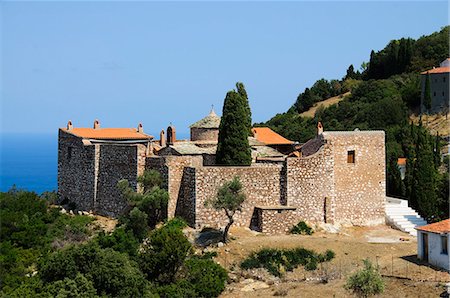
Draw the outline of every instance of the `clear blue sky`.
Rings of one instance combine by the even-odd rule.
[[[94,119],[98,117],[103,127],[134,127],[141,121],[146,132],[156,135],[172,121],[180,133],[187,134],[189,125],[207,114],[212,103],[220,115],[224,96],[240,80],[246,85],[255,122],[265,121],[277,113],[286,111],[293,103],[300,92],[320,78],[341,78],[350,64],[358,68],[363,61],[368,61],[371,49],[380,50],[392,39],[407,37],[417,38],[431,33],[448,24],[448,2],[437,2],[167,2],[0,2],[1,16],[1,133],[14,132],[56,132],[58,127],[64,127],[69,119],[77,126],[91,127]]]

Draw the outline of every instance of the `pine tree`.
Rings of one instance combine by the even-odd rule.
[[[219,130],[219,134],[216,155],[216,163],[220,165],[250,165],[252,160],[251,155],[251,149],[248,141],[248,137],[250,132],[249,121],[250,117],[249,112],[248,102],[244,96],[233,90],[228,92],[225,98]],[[245,89],[240,88],[242,93]]]
[[[431,109],[432,102],[431,93],[430,80],[430,76],[428,72],[426,75],[425,88],[424,93],[424,97],[423,104],[428,114]]]

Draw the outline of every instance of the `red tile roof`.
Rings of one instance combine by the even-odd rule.
[[[416,230],[430,232],[442,234],[443,233],[450,233],[450,219],[447,219],[442,221],[427,225],[419,227],[416,227]]]
[[[406,165],[407,161],[407,159],[405,158],[398,158],[397,165]]]
[[[425,74],[430,73],[428,74],[442,73],[446,73],[450,72],[450,67],[446,66],[448,67],[439,67],[428,70],[421,73],[421,74]]]
[[[143,133],[137,132],[136,128],[96,128],[98,129],[90,128],[73,128],[69,130],[65,128],[61,128],[62,131],[69,133],[82,138],[89,139],[114,140],[141,140],[152,139],[153,137],[149,135]]]
[[[293,144],[294,142],[287,139],[275,132],[271,129],[267,127],[256,127],[252,129],[252,130],[257,140],[268,145],[284,145]]]

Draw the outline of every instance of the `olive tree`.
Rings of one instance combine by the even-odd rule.
[[[223,235],[223,242],[227,242],[228,238],[228,233],[231,226],[234,222],[233,218],[236,212],[241,210],[242,205],[246,198],[246,197],[242,190],[242,185],[240,181],[239,177],[235,176],[232,180],[225,183],[219,189],[216,197],[212,199],[205,202],[205,206],[214,208],[216,210],[223,210],[228,218],[228,222],[224,230]]]

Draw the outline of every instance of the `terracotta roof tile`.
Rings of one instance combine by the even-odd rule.
[[[448,67],[439,67],[422,72],[421,74],[425,74],[430,73],[428,74],[442,73],[446,73],[450,72],[450,67],[446,66]]]
[[[401,166],[406,165],[407,161],[407,159],[405,158],[398,158],[397,165],[403,165]]]
[[[66,132],[85,139],[115,140],[141,140],[152,139],[153,137],[149,135],[143,133],[137,132],[136,128],[96,128],[98,129],[90,128],[73,128],[69,130],[65,128],[61,128],[62,131]]]
[[[293,144],[294,142],[287,139],[275,132],[271,129],[268,127],[256,127],[252,129],[252,130],[257,140],[266,144],[267,145],[284,145]]]
[[[450,219],[447,219],[445,220],[427,225],[419,227],[416,227],[416,230],[424,231],[428,232],[439,233],[439,234],[446,233],[450,233]]]

